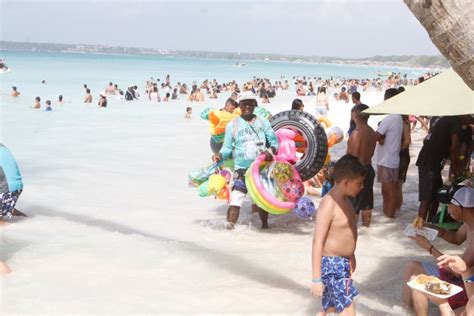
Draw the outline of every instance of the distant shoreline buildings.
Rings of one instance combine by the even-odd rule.
[[[242,53],[218,52],[200,51],[169,50],[159,49],[97,45],[71,44],[37,43],[31,42],[22,42],[0,41],[0,51],[17,51],[40,52],[67,53],[90,54],[119,55],[128,55],[167,56],[197,58],[222,59],[240,61],[285,62],[316,64],[329,64],[352,65],[415,68],[441,69],[450,67],[448,61],[442,56],[415,56],[411,55],[393,56],[375,56],[364,58],[347,58],[294,55],[272,54]]]

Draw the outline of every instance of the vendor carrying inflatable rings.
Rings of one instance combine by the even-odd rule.
[[[223,159],[228,159],[232,154],[234,161],[234,184],[232,188],[227,216],[228,228],[233,229],[238,219],[239,215],[240,209],[247,194],[247,189],[245,183],[245,172],[258,155],[264,152],[266,156],[264,160],[271,161],[277,152],[279,144],[274,131],[271,126],[270,122],[255,115],[254,110],[257,105],[257,101],[254,95],[250,91],[242,93],[239,98],[239,105],[242,115],[232,120],[226,127],[224,141],[223,145],[219,152],[213,155],[213,161],[217,162]],[[262,224],[262,229],[268,228],[268,213],[261,209],[255,206],[258,210]]]

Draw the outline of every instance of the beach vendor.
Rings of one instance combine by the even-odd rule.
[[[2,144],[0,144],[0,216],[0,224],[4,223],[4,219],[8,219],[14,216],[24,216],[26,215],[14,208],[23,188],[23,183],[19,168],[11,152]]]
[[[263,152],[266,156],[264,160],[271,161],[274,154],[276,154],[278,149],[278,140],[268,120],[260,118],[254,114],[254,110],[257,105],[257,101],[251,92],[246,92],[239,97],[239,107],[241,111],[241,116],[235,118],[227,124],[225,132],[224,142],[222,147],[219,152],[213,155],[213,160],[217,162],[223,159],[227,159],[232,155],[234,162],[234,183],[231,194],[227,216],[228,228],[233,229],[238,219],[240,210],[247,193],[244,176],[246,171],[258,155]],[[257,207],[262,224],[262,229],[268,228],[268,213]]]
[[[456,231],[450,231],[434,226],[429,226],[438,230],[438,236],[448,242],[453,244],[460,245],[467,240],[466,249],[462,257],[470,266],[474,263],[474,236],[473,232],[474,226],[474,189],[469,187],[454,187],[447,193],[449,201],[448,211],[453,219],[464,222],[464,224]],[[474,278],[472,275],[463,274],[461,275],[456,273],[449,267],[438,268],[436,262],[429,262],[411,261],[405,266],[404,277],[404,283],[402,295],[402,300],[405,307],[413,307],[418,315],[428,315],[428,298],[420,292],[412,290],[406,283],[420,274],[424,274],[437,277],[444,281],[464,287],[462,281],[471,282]],[[443,259],[443,254],[423,236],[417,235],[416,237],[412,237],[420,247],[424,249],[433,257]],[[466,305],[468,298],[465,290],[447,299],[452,309],[456,309]],[[470,269],[465,272],[471,273]]]

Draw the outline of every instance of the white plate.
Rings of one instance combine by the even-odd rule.
[[[424,285],[419,285],[415,283],[415,279],[411,281],[406,284],[411,288],[419,291],[437,298],[442,299],[446,299],[459,293],[463,291],[463,289],[457,285],[451,284],[451,289],[450,293],[445,295],[437,294],[430,292],[426,290]]]
[[[431,241],[435,239],[438,234],[438,230],[426,227],[424,227],[420,229],[415,229],[413,225],[414,224],[408,224],[404,231],[405,235],[415,237],[413,236],[420,235]]]

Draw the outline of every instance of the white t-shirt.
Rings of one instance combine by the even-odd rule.
[[[398,114],[391,114],[384,118],[381,122],[377,129],[377,132],[382,135],[385,135],[385,141],[383,146],[377,143],[375,151],[376,160],[376,164],[379,165],[391,168],[399,168],[400,159],[399,156],[400,151],[403,128],[402,117]]]

